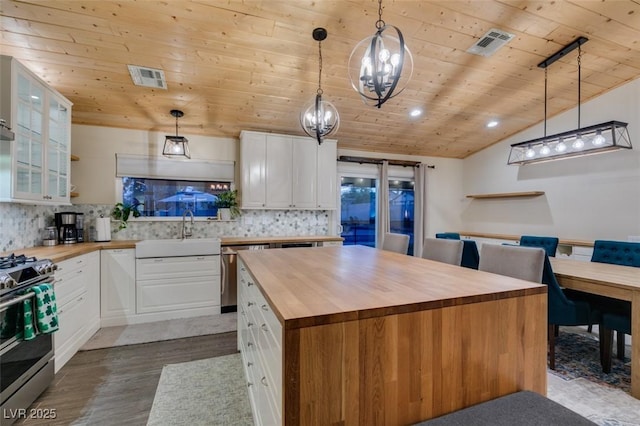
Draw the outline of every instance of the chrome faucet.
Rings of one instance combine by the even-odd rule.
[[[188,238],[192,236],[192,234],[194,223],[194,215],[192,211],[188,209],[186,209],[183,214],[182,219],[182,239]],[[186,217],[188,213],[190,216],[190,222],[191,222],[189,227],[187,230],[186,221]]]

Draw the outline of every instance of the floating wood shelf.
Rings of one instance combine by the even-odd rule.
[[[71,154],[70,157],[71,161],[79,161],[79,157],[75,155]]]
[[[467,195],[466,198],[479,199],[505,198],[528,197],[534,197],[546,194],[544,191],[529,191],[527,192],[500,193],[486,194],[479,194]]]
[[[79,193],[77,192],[71,192],[70,195],[70,197],[78,197],[79,195]]]

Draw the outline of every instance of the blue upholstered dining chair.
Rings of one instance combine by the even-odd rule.
[[[591,260],[593,262],[616,264],[626,266],[640,267],[640,243],[636,242],[601,240],[596,240],[594,243],[594,248]]]
[[[463,251],[462,255],[461,266],[472,269],[478,269],[479,263],[479,254],[477,246],[474,240],[463,240]]]
[[[548,256],[555,257],[555,256],[559,241],[559,239],[555,237],[529,236],[524,235],[520,237],[520,246],[531,247],[539,247],[544,248]]]
[[[602,369],[606,373],[610,373],[613,339],[613,331],[617,331],[617,353],[618,359],[624,360],[625,334],[631,334],[631,304],[626,301],[598,296],[593,296],[590,300],[593,305],[597,305],[602,312],[602,318],[600,324],[600,343]],[[594,249],[591,261],[594,262],[614,264],[625,266],[640,267],[640,243],[634,242],[603,240],[595,240]]]
[[[461,240],[460,235],[459,233],[449,232],[446,232],[442,233],[436,233],[435,236],[437,238],[444,239],[448,239]]]
[[[548,286],[548,329],[549,351],[549,365],[551,369],[555,369],[555,342],[556,330],[558,326],[578,326],[596,324],[600,322],[600,312],[596,309],[592,308],[591,304],[586,300],[573,299],[567,296],[559,285],[553,271],[547,254],[545,252],[545,258],[542,282]]]

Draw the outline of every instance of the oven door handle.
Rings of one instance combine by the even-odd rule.
[[[2,312],[8,309],[9,307],[14,305],[34,296],[33,292],[28,294],[23,295],[13,298],[6,302],[0,303],[0,312]],[[56,279],[51,282],[51,285],[54,285],[60,281]]]

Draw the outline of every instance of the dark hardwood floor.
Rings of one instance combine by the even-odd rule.
[[[190,361],[237,353],[236,331],[227,333],[187,338],[167,341],[78,352],[56,375],[52,384],[34,403],[30,408],[48,410],[55,409],[56,419],[27,419],[16,422],[17,425],[98,425],[102,426],[117,425],[146,425],[163,365]]]

